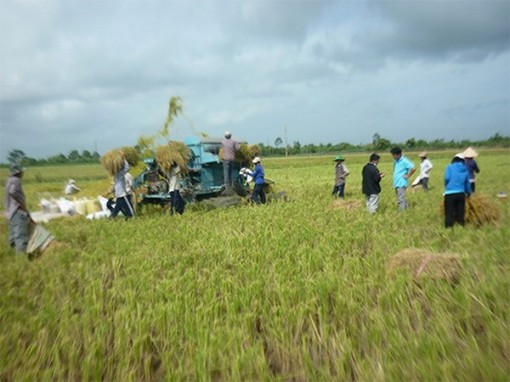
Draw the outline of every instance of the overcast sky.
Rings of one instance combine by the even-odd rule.
[[[182,96],[186,116],[177,119],[171,129],[171,138],[180,140],[196,131],[220,137],[226,129],[251,143],[271,144],[288,129],[288,143],[368,143],[376,132],[393,141],[404,141],[412,137],[419,139],[484,139],[497,133],[510,135],[510,1],[290,1],[156,1],[0,0],[0,141],[0,162],[14,148],[23,150],[30,157],[41,158],[75,149],[104,152],[111,148],[135,144],[140,135],[150,135],[161,129],[166,117],[170,96]]]

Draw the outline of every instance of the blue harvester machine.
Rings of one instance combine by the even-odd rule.
[[[221,139],[193,137],[188,137],[183,142],[190,149],[191,155],[188,164],[188,174],[182,174],[180,193],[187,202],[218,196],[224,191],[223,174],[223,164],[220,159]],[[168,182],[167,175],[163,172],[155,159],[144,159],[146,169],[134,179],[134,187],[139,205],[152,204],[167,205],[171,198],[168,189]],[[234,190],[241,196],[245,196],[247,192],[244,176],[239,175],[240,163],[233,162]]]

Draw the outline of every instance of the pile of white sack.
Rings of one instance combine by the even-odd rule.
[[[40,204],[41,210],[36,212],[31,212],[32,219],[37,223],[42,222],[46,222],[54,218],[67,217],[78,215],[84,216],[88,219],[93,219],[102,218],[110,216],[110,212],[107,207],[107,199],[99,195],[97,199],[83,198],[73,200],[69,200],[64,198],[54,199],[41,199]]]

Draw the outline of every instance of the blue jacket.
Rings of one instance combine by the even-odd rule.
[[[252,174],[254,181],[255,184],[263,184],[265,183],[264,176],[264,170],[261,164],[259,163],[257,164],[256,165],[254,171],[253,170]]]
[[[445,183],[445,191],[444,195],[452,194],[457,193],[464,193],[470,196],[471,190],[469,179],[469,175],[468,170],[464,163],[460,162],[455,162],[447,166],[444,177]]]

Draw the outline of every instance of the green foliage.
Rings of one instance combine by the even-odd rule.
[[[456,150],[429,153],[435,167],[430,178],[431,192],[408,193],[411,208],[404,213],[398,212],[390,175],[382,181],[381,209],[372,217],[363,209],[331,210],[334,165],[330,156],[278,158],[264,160],[265,174],[292,198],[293,202],[210,210],[189,208],[183,216],[169,216],[165,210],[157,208],[130,221],[89,221],[82,218],[55,220],[46,225],[61,245],[32,263],[0,246],[0,319],[0,380],[257,380],[507,380],[510,373],[508,315],[510,311],[510,218],[508,202],[501,201],[502,220],[499,225],[444,230],[440,213],[443,171]],[[464,269],[455,285],[442,280],[422,279],[418,285],[405,271],[390,275],[385,270],[392,255],[408,247],[459,254]],[[39,194],[61,186],[71,173],[86,195],[94,196],[108,182],[100,165],[86,166],[43,168],[37,171],[46,183],[36,183],[30,168],[24,179],[29,204],[36,209]],[[482,151],[477,159],[482,170],[477,183],[477,191],[493,197],[497,192],[510,190],[509,178],[501,175],[509,168],[507,151]],[[361,169],[369,154],[344,154],[351,173],[346,182],[347,200],[364,200],[360,193]],[[392,160],[389,154],[383,154],[379,166],[384,173],[391,174]],[[3,243],[7,242],[6,221],[0,221]],[[0,168],[0,181],[4,182],[8,171]]]

